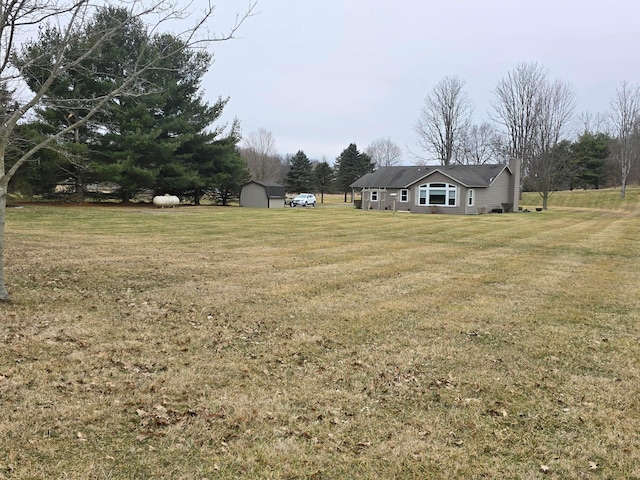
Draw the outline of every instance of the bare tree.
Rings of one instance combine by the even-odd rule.
[[[418,143],[419,147],[435,156],[442,165],[449,165],[452,161],[466,130],[469,124],[473,109],[472,103],[464,89],[465,81],[455,76],[447,76],[437,84],[425,99],[418,119],[413,129],[418,135]]]
[[[582,112],[577,116],[578,126],[578,135],[585,133],[589,133],[593,134],[600,133],[608,133],[608,120],[605,115],[599,113],[593,114],[589,112]]]
[[[614,146],[614,153],[617,159],[620,174],[621,188],[621,198],[624,198],[628,179],[633,164],[637,161],[638,155],[638,151],[635,133],[637,132],[640,121],[640,87],[637,85],[632,85],[625,81],[618,87],[610,104],[611,108],[610,118],[612,134],[616,139]]]
[[[632,134],[632,147],[634,154],[634,160],[632,163],[627,183],[640,183],[640,121],[637,121]]]
[[[474,164],[479,165],[483,164],[496,163],[502,160],[504,156],[504,146],[501,137],[495,130],[491,124],[486,121],[478,125],[471,125],[466,131],[461,142],[458,150],[455,155],[457,164]]]
[[[243,139],[243,145],[240,151],[241,156],[246,160],[252,179],[258,181],[267,181],[282,182],[286,171],[286,167],[281,157],[277,154],[275,140],[272,133],[264,128],[261,128],[250,133]]]
[[[522,160],[522,176],[539,192],[543,199],[543,208],[547,208],[547,201],[552,192],[564,183],[570,173],[567,162],[566,149],[558,147],[570,124],[575,106],[575,93],[570,85],[560,81],[550,82],[547,78],[547,70],[536,63],[522,63],[501,80],[494,91],[495,99],[492,104],[495,111],[494,120],[504,128],[503,132],[507,140],[507,154]]]
[[[538,118],[536,124],[536,140],[534,146],[534,152],[543,153],[550,151],[554,146],[558,144],[569,127],[575,108],[576,103],[574,87],[558,80],[552,83],[545,83],[539,94],[539,101]]]
[[[491,118],[502,127],[507,140],[507,151],[510,156],[521,159],[523,171],[525,175],[529,170],[530,162],[535,146],[542,99],[541,94],[546,88],[547,70],[536,63],[521,63],[512,71],[508,72],[506,77],[500,80],[494,91],[495,98],[492,104],[496,114]]]
[[[15,108],[3,109],[0,125],[0,302],[9,298],[4,277],[4,232],[8,183],[17,170],[44,148],[53,145],[70,132],[74,132],[118,98],[143,95],[152,92],[154,87],[145,81],[149,73],[165,66],[167,58],[173,58],[188,49],[206,48],[213,43],[232,38],[239,27],[254,11],[257,0],[250,0],[246,10],[238,15],[234,24],[225,33],[213,34],[207,32],[216,7],[208,3],[201,12],[195,12],[192,3],[179,4],[170,0],[119,0],[109,5],[126,7],[130,14],[128,18],[114,21],[112,25],[97,34],[76,43],[77,38],[91,23],[101,5],[85,0],[24,0],[18,1],[0,0],[0,86],[10,93],[21,87],[20,94],[15,96]],[[107,43],[124,31],[133,22],[143,22],[150,32],[159,33],[167,27],[181,25],[181,32],[171,32],[178,41],[151,55],[144,49],[126,65],[126,77],[101,94],[86,98],[75,98],[66,100],[71,105],[83,104],[85,114],[81,117],[70,117],[68,125],[31,146],[10,167],[5,164],[5,156],[15,136],[19,123],[44,101],[54,84],[71,72],[79,72],[104,82],[111,78],[109,73],[86,69],[87,64],[100,65],[89,60]],[[53,32],[55,39],[41,55],[23,56],[23,52],[34,43],[21,40],[39,31]],[[30,89],[23,84],[23,72],[37,70],[40,74],[40,81]],[[72,48],[73,45],[84,45],[81,49]],[[59,107],[64,108],[64,100],[60,100]]]
[[[569,147],[563,148],[560,144],[570,124],[576,104],[574,89],[568,84],[558,81],[553,83],[545,83],[539,95],[539,105],[535,139],[532,151],[533,155],[530,160],[531,174],[535,180],[534,183],[543,200],[543,209],[547,209],[549,196],[556,190],[569,180],[574,172],[573,166],[569,160]]]
[[[389,139],[382,138],[373,141],[366,149],[365,151],[371,158],[374,163],[376,168],[396,165],[402,156],[402,151],[400,147]]]

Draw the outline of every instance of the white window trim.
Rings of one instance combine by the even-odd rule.
[[[370,195],[370,201],[373,202],[378,202],[379,200],[379,192],[376,190],[371,190]]]
[[[402,189],[400,192],[400,202],[409,202],[409,190],[407,189]]]
[[[416,200],[416,204],[419,206],[432,206],[454,208],[458,206],[458,200],[459,198],[457,185],[440,182],[432,182],[434,183],[423,184],[418,187],[418,194]],[[445,190],[445,204],[432,204],[428,202],[431,195],[430,194],[431,189]],[[454,201],[453,205],[449,204],[450,194],[451,192],[455,193],[453,197]],[[422,196],[422,192],[425,192],[425,203],[420,203]]]
[[[468,191],[467,204],[469,207],[473,207],[475,204],[475,190],[473,189],[469,189]]]

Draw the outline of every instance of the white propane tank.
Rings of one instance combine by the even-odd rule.
[[[163,208],[166,207],[173,207],[179,204],[181,200],[176,196],[174,196],[167,194],[160,196],[155,196],[152,201],[153,205]]]

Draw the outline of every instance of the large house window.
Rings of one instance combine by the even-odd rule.
[[[400,201],[403,202],[408,202],[409,200],[409,191],[406,189],[402,189],[400,193]]]
[[[457,200],[457,188],[455,185],[442,183],[431,183],[418,186],[419,196],[418,201],[419,205],[431,205],[456,206]]]
[[[475,198],[475,194],[473,189],[469,189],[468,192],[468,206],[470,207],[474,206]]]
[[[373,202],[377,202],[378,200],[378,191],[374,190],[372,190],[370,200]]]

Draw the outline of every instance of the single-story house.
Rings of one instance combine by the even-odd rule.
[[[285,187],[274,182],[252,180],[242,186],[240,196],[240,207],[267,208],[285,208]]]
[[[366,210],[388,210],[409,211],[413,213],[430,213],[471,214],[518,211],[520,196],[520,160],[512,159],[508,164],[477,165],[419,166],[398,166],[382,167],[375,171],[365,175],[350,185],[354,192],[361,192],[361,207]]]

